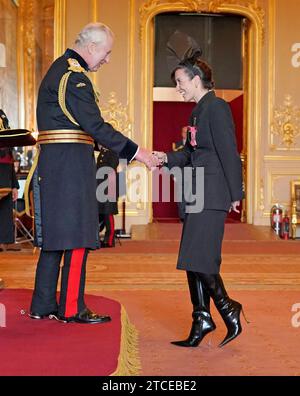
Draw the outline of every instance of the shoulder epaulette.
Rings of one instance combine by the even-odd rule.
[[[77,122],[68,110],[66,106],[66,95],[68,79],[72,73],[73,72],[86,74],[84,75],[89,79],[86,71],[75,58],[68,58],[68,61],[67,59],[69,65],[68,70],[62,77],[59,84],[58,99],[58,101],[62,111],[71,122],[76,125],[79,126]],[[90,81],[92,85],[94,90],[94,94],[96,102],[98,102],[98,94],[92,82]],[[86,86],[86,84],[81,82],[77,85],[78,89],[80,87]]]
[[[68,58],[68,62],[69,66],[68,70],[70,71],[82,73],[86,71],[85,70],[76,59],[70,58]]]

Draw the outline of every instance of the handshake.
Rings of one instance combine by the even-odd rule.
[[[155,151],[151,152],[140,147],[135,159],[145,164],[149,170],[151,170],[162,165],[167,162],[167,153]]]

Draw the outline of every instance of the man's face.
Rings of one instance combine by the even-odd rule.
[[[107,34],[107,38],[104,42],[100,43],[90,43],[88,48],[89,52],[89,59],[88,63],[89,69],[90,71],[94,72],[98,71],[100,67],[104,64],[109,62],[113,44],[113,38]]]
[[[182,139],[185,140],[187,139],[187,127],[183,127],[182,130]]]

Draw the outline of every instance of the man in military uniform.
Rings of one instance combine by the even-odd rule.
[[[173,151],[183,151],[187,138],[187,132],[188,128],[189,127],[186,126],[182,127],[181,134],[182,139],[179,141],[173,144]]]
[[[144,163],[150,168],[158,165],[158,160],[149,152],[139,147],[132,141],[117,131],[108,123],[104,122],[97,104],[97,95],[90,80],[86,75],[87,71],[96,72],[103,64],[108,63],[113,43],[113,34],[108,27],[100,23],[88,24],[78,35],[73,49],[69,49],[53,63],[42,82],[39,91],[37,109],[37,118],[39,133],[38,141],[40,152],[33,178],[33,184],[35,215],[35,231],[36,243],[41,249],[36,274],[35,285],[29,317],[36,319],[42,319],[51,315],[64,322],[99,323],[110,321],[110,317],[92,312],[86,306],[84,301],[85,271],[88,250],[99,248],[99,240],[96,189],[96,168],[94,158],[94,143],[100,144],[112,150],[130,162],[134,159]],[[61,257],[64,256],[64,265],[62,269],[62,277],[60,299],[57,305],[56,293]]]

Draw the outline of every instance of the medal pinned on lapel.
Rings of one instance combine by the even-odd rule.
[[[197,135],[196,117],[194,117],[194,119],[193,126],[188,126],[187,129],[187,138],[191,146],[195,149],[197,146],[196,133]]]

